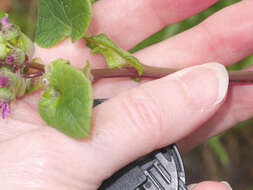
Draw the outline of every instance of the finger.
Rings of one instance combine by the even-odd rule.
[[[136,44],[155,32],[163,28],[165,25],[176,22],[195,14],[217,2],[217,0],[208,0],[204,1],[200,0],[179,0],[175,1],[171,0],[161,0],[157,1],[149,0],[138,0],[140,1],[130,0],[126,1],[122,0],[106,0],[97,2],[94,6],[92,22],[90,28],[90,33],[92,34],[105,33],[113,40],[123,48],[128,49],[132,47]],[[90,60],[93,66],[104,66],[104,60],[100,57],[96,56],[96,57],[90,55],[90,50],[86,48],[84,40],[80,40],[74,44],[72,44],[71,40],[66,40],[51,49],[36,48],[36,56],[41,57],[46,64],[58,58],[63,58],[71,61],[71,63],[79,68],[84,67],[86,59]]]
[[[253,1],[243,1],[220,11],[197,26],[185,32],[175,36],[172,38],[150,47],[136,54],[143,63],[150,65],[164,66],[176,68],[185,68],[183,67],[194,65],[212,61],[216,61],[226,65],[232,64],[252,54],[253,50],[253,13],[252,11]]]
[[[96,165],[103,169],[101,174],[103,179],[109,176],[118,169],[141,156],[148,153],[157,148],[162,147],[177,141],[187,135],[200,126],[214,114],[224,100],[228,83],[228,78],[227,73],[224,67],[215,63],[211,63],[200,66],[194,67],[179,72],[170,76],[154,81],[145,84],[128,92],[122,94],[101,105],[94,109],[92,127],[92,132],[91,137],[81,142],[85,150],[84,155],[94,158]]]
[[[252,97],[253,91],[252,84],[248,85],[232,84],[230,86],[228,95],[226,101],[219,110],[214,117],[210,120],[202,127],[195,131],[190,135],[185,138],[178,143],[182,151],[186,152],[193,147],[214,136],[221,133],[240,122],[244,121],[251,118],[253,114],[253,104]]]
[[[201,183],[188,186],[188,190],[215,190],[213,189],[218,190],[232,190],[231,186],[226,182],[216,182],[206,181]]]
[[[149,36],[154,33],[158,31],[167,25],[174,23],[187,18],[205,9],[218,1],[216,0],[176,0],[178,1],[170,0],[161,0],[157,1],[151,0],[127,0],[129,1],[121,0],[104,0],[96,3],[93,7],[93,16],[91,25],[90,30],[92,34],[104,33],[106,34],[123,48],[125,49],[129,49]]]
[[[216,61],[226,65],[233,64],[249,55],[253,53],[253,13],[252,11],[253,1],[242,1],[242,2],[224,9],[220,11],[199,25],[189,30],[151,47],[145,49],[134,54],[140,59],[142,63],[155,66],[167,67],[180,69],[186,67],[212,61]],[[120,79],[105,79],[107,80],[102,80],[96,83],[94,94],[97,97],[110,97],[122,91],[126,90],[139,84],[132,82],[128,83],[129,79],[124,80]],[[102,91],[103,86],[107,86],[111,90]],[[113,86],[114,81],[117,86],[121,86],[119,90]],[[234,14],[236,12],[239,14]]]
[[[163,49],[160,47],[157,52],[153,47],[143,51],[143,60],[147,62],[155,62],[155,57],[152,56],[153,54],[166,60],[169,60],[166,66],[173,67],[184,67],[188,65],[197,64],[201,61],[210,59],[223,61],[227,65],[235,62],[252,53],[252,21],[253,15],[251,9],[252,5],[252,1],[245,1],[228,8],[215,15],[205,22],[204,27],[200,25],[195,29],[188,31],[184,34],[175,37],[167,41],[168,43],[163,46],[167,53],[159,51]],[[214,118],[213,118],[206,124],[191,135],[180,142],[179,145],[184,151],[186,151],[199,144],[205,140],[222,132],[241,121],[251,118],[253,114],[253,104],[251,95],[252,93],[252,85],[237,85],[232,86],[229,91],[229,96],[226,102],[219,111]],[[187,38],[193,39],[193,33],[199,31],[195,35],[201,35],[201,31],[212,31],[211,35],[213,40],[205,40],[209,43],[204,44],[204,38],[202,44],[198,39],[194,40],[196,44],[189,45]],[[103,95],[109,95],[108,91],[103,91],[97,90],[105,82],[99,81],[100,85],[96,86],[95,91],[98,91],[98,96],[107,97]],[[180,39],[184,41],[183,45],[187,46],[190,49],[188,54],[186,47],[183,52],[184,47],[178,46]],[[117,93],[111,83],[107,79],[106,83],[109,83],[111,87],[110,93],[114,95]],[[128,81],[121,81],[120,89],[123,90],[124,84]],[[158,64],[165,66],[161,59],[156,59]],[[137,84],[132,83],[128,83],[127,88],[131,88]],[[207,55],[208,51],[212,50],[211,46],[216,51]],[[171,44],[175,49],[165,47],[167,44]],[[240,12],[239,16],[234,16],[234,11]],[[219,36],[219,41],[215,40],[215,36]],[[220,28],[217,31],[222,31],[216,34],[215,29]],[[227,27],[225,34],[223,27]],[[207,53],[202,56],[203,51]],[[206,29],[213,27],[214,29]],[[169,53],[169,57],[165,56]],[[217,25],[215,22],[217,19]],[[230,19],[225,19],[227,17]]]

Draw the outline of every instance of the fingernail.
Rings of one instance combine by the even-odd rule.
[[[187,188],[189,190],[193,190],[194,188],[197,184],[190,184],[192,185],[188,185]]]
[[[176,73],[177,78],[181,83],[187,97],[190,101],[189,102],[195,106],[201,109],[212,107],[217,104],[223,101],[226,95],[229,82],[228,74],[226,69],[223,65],[216,63],[208,63],[206,64],[200,65],[188,68],[183,70]]]
[[[224,181],[220,182],[224,184],[228,187],[228,190],[232,190],[232,188],[228,182]]]

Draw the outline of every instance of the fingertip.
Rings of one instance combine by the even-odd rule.
[[[178,80],[185,91],[185,94],[189,96],[191,100],[192,104],[197,106],[201,109],[208,109],[217,105],[221,103],[224,99],[226,95],[228,87],[229,80],[228,78],[228,74],[224,66],[220,64],[212,62],[213,63],[208,63],[196,66],[190,67],[186,69],[180,71],[170,76]]]
[[[223,181],[221,182],[206,181],[204,182],[203,182],[196,184],[189,185],[187,188],[189,189],[187,190],[214,190],[212,189],[219,190],[232,190],[232,189],[228,182]]]

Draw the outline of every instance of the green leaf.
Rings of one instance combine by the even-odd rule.
[[[142,65],[138,59],[133,56],[128,52],[123,50],[120,48],[104,34],[100,34],[96,36],[87,37],[85,38],[87,42],[87,46],[91,48],[93,54],[99,53],[103,54],[106,60],[107,64],[109,68],[118,68],[131,65],[131,66],[135,67],[140,77],[142,75],[143,69]]]
[[[93,102],[92,93],[92,87],[91,83],[80,70],[77,69],[72,66],[65,60],[60,59],[53,62],[46,67],[46,73],[42,81],[47,85],[41,98],[39,102],[39,111],[42,118],[51,126],[74,138],[81,138],[89,135]]]
[[[49,48],[55,45],[67,37],[71,37],[73,42],[85,36],[87,30],[91,19],[91,4],[90,0],[39,0],[38,9],[38,22],[36,34],[36,40],[37,44],[43,47]]]

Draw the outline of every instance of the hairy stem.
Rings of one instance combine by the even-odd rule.
[[[103,78],[107,78],[126,77],[140,77],[137,72],[135,68],[131,67],[121,67],[123,68],[109,69],[108,68],[102,69],[92,69],[91,72],[93,80],[93,82]],[[143,73],[141,77],[146,78],[152,78],[154,79],[163,77],[178,71],[177,69],[164,68],[151,66],[143,65]],[[253,71],[229,71],[229,78],[230,82],[251,83],[253,83]],[[38,72],[33,74],[29,76],[29,78],[33,78],[41,76],[45,71],[45,66],[41,64],[37,63],[29,63],[30,68],[38,70]]]

